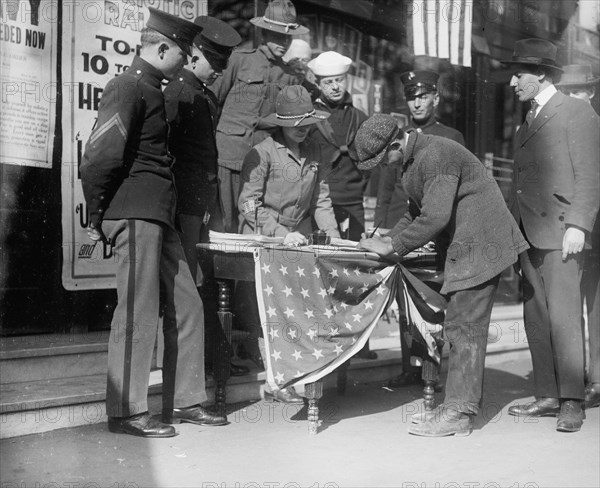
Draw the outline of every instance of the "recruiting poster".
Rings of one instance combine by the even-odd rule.
[[[57,51],[57,0],[0,0],[0,77],[1,91],[0,114],[0,163],[45,168],[51,168],[57,91],[56,74]]]
[[[63,286],[68,290],[111,288],[115,286],[115,263],[111,247],[99,241],[95,243],[89,239],[85,230],[88,224],[88,214],[81,186],[79,170],[84,149],[97,117],[97,111],[104,87],[109,80],[125,70],[140,47],[140,33],[145,25],[149,15],[148,7],[154,7],[193,22],[196,16],[207,14],[206,0],[78,0],[74,2],[63,2],[63,44],[62,48],[63,104],[62,206],[63,216]],[[110,222],[102,226],[107,235],[110,231]]]

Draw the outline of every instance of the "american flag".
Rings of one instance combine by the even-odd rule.
[[[471,46],[472,28],[473,0],[412,0],[412,22],[414,49],[414,55],[426,55],[439,58],[448,59],[453,65],[471,66]]]
[[[298,384],[312,383],[324,377],[350,358],[363,347],[381,316],[394,299],[399,275],[397,268],[368,257],[367,253],[348,253],[337,251],[322,253],[308,249],[294,249],[260,248],[255,251],[255,282],[262,328],[265,340],[267,371],[267,380],[273,388],[282,388]]]

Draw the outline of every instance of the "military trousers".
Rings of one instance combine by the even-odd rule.
[[[163,364],[163,409],[182,408],[206,401],[204,369],[204,328],[203,305],[190,272],[177,231],[161,223],[135,219],[128,219],[117,222],[118,232],[114,239],[114,254],[117,266],[116,274],[118,301],[113,317],[108,350],[108,370],[106,408],[109,417],[126,417],[148,411],[147,398],[149,376],[159,321],[159,312],[163,314],[164,355]]]

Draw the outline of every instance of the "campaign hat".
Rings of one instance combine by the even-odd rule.
[[[152,7],[149,7],[150,15],[146,24],[146,27],[157,31],[173,41],[185,52],[190,56],[192,43],[196,35],[200,32],[202,28],[194,23]]]
[[[193,22],[203,30],[194,37],[194,45],[202,50],[210,64],[215,68],[222,70],[227,67],[227,62],[233,49],[242,42],[241,37],[235,29],[227,23],[221,20],[208,16],[199,16]]]
[[[299,127],[313,124],[326,119],[331,115],[327,112],[315,109],[308,91],[302,85],[288,85],[283,88],[277,96],[275,106],[275,113],[270,114],[264,118],[265,122],[279,126],[286,127]]]
[[[438,86],[439,74],[435,72],[426,70],[415,70],[411,71],[405,72],[400,75],[400,79],[404,87],[404,93],[407,98],[413,98],[421,94],[426,93],[437,92]]]
[[[591,86],[597,83],[600,79],[599,77],[593,77],[592,68],[590,64],[573,64],[563,66],[563,73],[561,77],[560,82],[556,83],[556,86],[564,87],[573,86]]]
[[[352,63],[351,59],[334,51],[327,51],[320,54],[315,58],[310,61],[307,65],[308,67],[316,76],[321,77],[335,76],[347,73]]]
[[[250,22],[260,28],[283,34],[292,35],[308,34],[309,29],[297,23],[297,18],[295,6],[290,0],[270,0],[267,5],[263,16],[255,17],[250,20]]]
[[[540,66],[561,72],[564,70],[556,62],[557,54],[557,47],[549,41],[537,38],[529,38],[516,41],[514,46],[512,58],[509,60],[503,60],[502,63],[510,65],[523,65]]]
[[[358,161],[357,166],[359,170],[371,170],[382,161],[387,151],[388,145],[401,133],[396,119],[390,115],[384,114],[375,114],[364,122],[357,131],[354,142]]]

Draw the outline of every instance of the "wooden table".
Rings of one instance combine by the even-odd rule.
[[[255,281],[255,273],[254,246],[233,243],[229,245],[221,244],[198,244],[197,249],[200,257],[206,259],[207,255],[212,258],[214,277],[217,283],[218,318],[228,340],[231,341],[232,327],[231,292],[230,283],[235,280],[248,281]],[[322,381],[316,381],[312,383],[305,383],[305,395],[308,401],[308,428],[310,434],[316,434],[320,423],[318,403],[323,393]],[[216,375],[215,380],[216,385],[215,400],[218,409],[224,412],[226,403],[226,384],[228,376]],[[430,378],[432,375],[430,367],[424,367],[425,384],[424,395],[424,404],[427,409],[433,408],[433,390],[434,378]],[[348,360],[343,367],[338,368],[338,390],[342,392],[345,388],[346,369],[349,362]],[[417,261],[424,261],[418,266],[425,267],[423,263],[431,264],[433,257],[420,255],[416,256]],[[363,253],[368,256],[372,259],[373,253]]]

